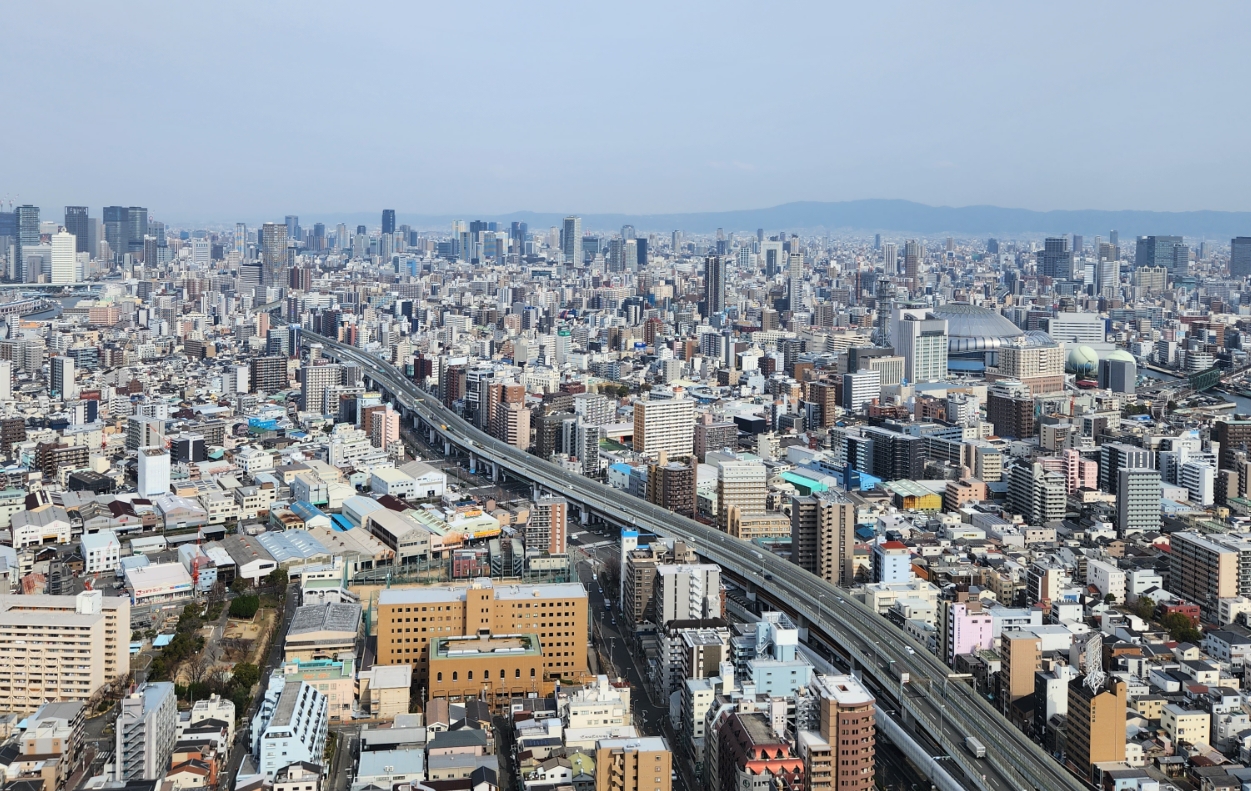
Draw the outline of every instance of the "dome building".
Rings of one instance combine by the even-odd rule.
[[[1055,343],[1044,331],[1023,331],[1004,316],[991,309],[963,302],[952,302],[932,308],[931,313],[936,317],[946,319],[948,324],[948,371],[954,374],[967,373],[982,374],[988,366],[995,366],[998,362],[998,350],[1021,339],[1028,346],[1047,346]]]

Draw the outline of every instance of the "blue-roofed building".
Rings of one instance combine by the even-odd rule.
[[[331,526],[331,520],[329,516],[323,512],[316,506],[309,502],[305,501],[296,501],[290,506],[290,510],[303,520],[305,528],[325,527],[328,528]]]
[[[256,541],[271,555],[279,567],[285,568],[292,565],[306,563],[312,561],[331,561],[332,553],[315,538],[304,530],[288,530],[281,532],[265,532],[256,537]]]
[[[335,514],[331,516],[331,528],[336,531],[345,532],[354,528],[355,526],[345,517],[341,514]]]

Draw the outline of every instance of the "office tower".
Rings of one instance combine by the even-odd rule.
[[[1150,267],[1162,267],[1172,272],[1175,264],[1175,247],[1184,243],[1181,236],[1139,236],[1136,242],[1136,249],[1135,268]]]
[[[51,244],[49,282],[54,284],[71,283],[76,281],[77,257],[76,247],[77,243],[74,235],[67,231],[63,230],[51,236]]]
[[[371,445],[377,448],[386,449],[391,443],[400,440],[400,414],[387,405],[384,409],[375,411],[370,414],[370,423],[369,427]]]
[[[144,252],[144,240],[149,234],[149,224],[148,209],[141,207],[131,206],[126,209],[128,229],[127,240],[127,248],[125,252],[129,252],[133,258],[141,260]],[[154,264],[156,262],[144,262]]]
[[[1188,246],[1184,244],[1178,243],[1173,246],[1173,259],[1171,268],[1171,272],[1175,275],[1183,276],[1189,274],[1189,258],[1190,250]]]
[[[882,245],[883,259],[883,272],[888,275],[896,274],[898,269],[897,246],[893,243],[886,243]]]
[[[286,264],[286,252],[288,235],[288,226],[272,223],[266,223],[262,226],[260,241],[263,285],[268,286],[281,285],[283,281],[281,273]]]
[[[644,736],[629,738],[604,738],[596,741],[594,791],[671,791],[673,766],[671,748],[663,736]]]
[[[150,682],[144,684],[121,701],[116,724],[115,769],[114,780],[123,783],[142,780],[162,780],[170,767],[170,761],[177,740],[178,724],[177,700],[173,682]]]
[[[875,716],[876,700],[860,680],[850,675],[821,675],[813,675],[811,688],[820,701],[818,732],[801,731],[797,743],[804,770],[804,786],[807,791],[872,791],[875,787],[875,749],[876,731]]]
[[[88,237],[88,209],[84,206],[66,206],[65,211],[64,229],[75,237],[75,253],[89,252]]]
[[[39,208],[32,205],[23,205],[16,208],[14,212],[14,222],[16,233],[15,243],[17,252],[17,258],[16,265],[10,261],[12,278],[20,282],[30,282],[25,279],[25,248],[38,246],[40,242],[40,231]]]
[[[1137,378],[1136,363],[1132,358],[1122,359],[1114,357],[1099,360],[1098,369],[1098,381],[1099,387],[1108,389],[1115,393],[1135,394],[1136,390],[1136,382]]]
[[[1126,756],[1126,681],[1099,673],[1083,678],[1075,678],[1069,682],[1065,753],[1065,757],[1075,765],[1083,779],[1091,782],[1095,764],[1123,762]]]
[[[793,563],[835,585],[851,585],[855,578],[854,555],[856,519],[855,505],[839,492],[832,490],[808,496],[795,496],[791,498],[791,559]]]
[[[126,207],[116,206],[106,206],[103,210],[103,218],[105,239],[115,259],[120,261],[129,251],[129,241],[130,229],[129,212]]]
[[[803,267],[803,255],[798,253],[791,253],[788,258],[787,279],[788,288],[787,292],[789,309],[793,312],[799,310],[802,305]]]
[[[646,487],[646,499],[651,503],[673,512],[693,519],[697,511],[696,465],[688,461],[672,461],[663,459],[648,465],[648,473]]]
[[[394,234],[396,230],[396,214],[394,209],[384,209],[382,212],[381,230],[382,234]]]
[[[1074,260],[1079,259],[1083,256],[1084,250],[1084,239],[1082,235],[1074,234],[1072,237],[1072,253]]]
[[[1040,463],[1014,465],[1009,474],[1008,508],[1011,512],[1021,515],[1029,525],[1042,525],[1048,522],[1063,519],[1066,511],[1067,497],[1066,479],[1062,474],[1045,470]]]
[[[1159,471],[1143,467],[1122,469],[1117,470],[1116,511],[1118,536],[1124,538],[1134,533],[1159,532],[1161,523],[1160,499],[1161,495],[1161,480]]]
[[[1231,240],[1231,251],[1229,265],[1229,272],[1231,276],[1240,277],[1251,275],[1251,237],[1236,237]]]
[[[53,399],[68,400],[77,397],[76,373],[74,360],[66,355],[50,358],[49,394]]]
[[[704,275],[705,283],[706,318],[724,312],[725,308],[725,260],[719,256],[710,256],[705,261]]]
[[[636,402],[633,416],[634,428],[634,450],[638,453],[654,453],[667,452],[670,457],[691,455],[693,448],[695,402],[690,399],[679,398],[664,400],[649,400]]]
[[[124,680],[129,674],[130,602],[126,597],[103,597],[99,591],[85,591],[75,596],[25,595],[20,596],[0,595],[0,654],[6,658],[0,665],[0,705],[5,711],[32,712],[48,701],[88,701],[105,685]]]
[[[1100,490],[1110,493],[1114,493],[1118,484],[1119,472],[1124,469],[1154,469],[1153,451],[1124,443],[1108,442],[1100,446],[1099,473]]]
[[[298,241],[302,236],[300,228],[298,216],[292,215],[286,215],[284,221],[286,233],[286,239],[291,240]]]
[[[1111,230],[1109,238],[1110,243],[1114,246],[1119,246],[1119,231],[1115,230]]]
[[[287,362],[287,357],[279,355],[268,355],[253,358],[249,361],[250,373],[251,392],[275,393],[288,387]]]
[[[891,338],[895,349],[904,359],[904,376],[909,384],[943,380],[947,377],[948,323],[946,319],[937,318],[927,312],[921,317],[916,310],[896,309],[897,337]]]
[[[1096,313],[1076,312],[1061,312],[1054,316],[1042,318],[1041,327],[1054,341],[1078,345],[1085,344],[1103,344],[1106,339],[1106,320]]]
[[[233,251],[238,254],[241,261],[246,259],[248,250],[246,223],[236,223],[233,240]]]
[[[1073,253],[1068,246],[1068,240],[1063,237],[1049,237],[1044,240],[1044,248],[1039,255],[1038,273],[1043,276],[1061,280],[1067,280],[1074,278],[1073,263]]]
[[[415,679],[427,679],[429,638],[410,633],[413,605],[442,607],[444,636],[477,636],[483,623],[489,624],[492,634],[533,633],[536,628],[533,618],[540,613],[564,612],[563,620],[541,641],[543,678],[523,679],[527,690],[537,681],[540,685],[562,676],[576,676],[587,671],[588,607],[587,592],[580,583],[557,583],[521,590],[514,586],[494,586],[490,580],[476,580],[470,584],[405,589],[395,588],[379,592],[377,600],[377,665],[413,664]],[[380,528],[370,527],[376,534]]]
[[[562,254],[564,263],[574,266],[580,266],[583,260],[582,245],[582,233],[581,218],[577,216],[569,216],[564,219],[562,237]]]
[[[343,366],[336,364],[308,365],[302,369],[301,398],[301,405],[305,411],[321,413],[323,406],[323,393],[327,387],[341,384]]]
[[[860,411],[881,398],[881,372],[877,370],[862,370],[855,373],[850,373],[842,375],[842,384],[843,408],[854,411]],[[836,419],[835,411],[830,409],[828,402],[822,405],[822,426],[833,426]],[[833,386],[828,388],[832,395]]]
[[[137,485],[138,492],[141,497],[152,497],[168,494],[170,489],[170,481],[171,455],[163,447],[141,447],[138,452]]]
[[[536,499],[531,507],[529,519],[525,525],[524,540],[527,553],[559,555],[567,552],[568,524],[568,504],[564,497],[544,496]]]
[[[919,266],[923,254],[920,243],[915,240],[909,240],[905,243],[904,260],[904,272],[910,290],[915,291],[919,290]]]
[[[768,479],[767,468],[761,462],[744,460],[721,461],[718,467],[717,481],[718,511],[717,527],[723,531],[727,530],[730,519],[730,508],[737,508],[740,515],[747,515],[767,512]]]
[[[204,461],[207,457],[206,441],[203,435],[192,433],[182,433],[175,436],[170,442],[170,454],[172,463],[192,463]]]

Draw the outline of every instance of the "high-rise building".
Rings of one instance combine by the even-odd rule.
[[[25,259],[23,251],[26,247],[33,247],[39,245],[40,239],[40,231],[39,208],[32,205],[21,205],[14,210],[14,223],[17,236],[15,242],[17,252],[17,262],[10,262],[12,270],[9,275],[18,282],[30,282],[25,276]]]
[[[119,260],[129,252],[130,221],[128,208],[120,206],[106,206],[103,210],[103,219],[105,240],[115,259]]]
[[[904,375],[909,383],[936,381],[945,379],[947,375],[948,333],[947,319],[937,318],[927,313],[925,317],[918,317],[914,311],[900,309],[898,325],[900,337],[892,339],[895,349],[904,359]]]
[[[1033,396],[1063,391],[1064,383],[1064,347],[1056,342],[1037,344],[1020,337],[1001,347],[999,351],[999,364],[996,372],[997,377],[1008,378],[1020,382],[1026,386]]]
[[[52,235],[51,240],[50,267],[48,282],[55,284],[68,284],[76,281],[77,260],[76,243],[75,237],[67,231],[63,230]]]
[[[265,223],[262,227],[260,237],[262,271],[263,281],[262,285],[269,286],[281,285],[283,282],[282,271],[287,262],[287,254],[288,226],[275,223]]]
[[[394,234],[396,230],[396,212],[392,209],[385,209],[382,211],[381,230],[381,234]]]
[[[321,414],[323,409],[323,395],[327,387],[338,385],[342,382],[342,366],[337,364],[309,365],[301,369],[302,380],[301,385],[301,406],[306,411]]]
[[[1074,251],[1070,250],[1068,239],[1064,237],[1049,237],[1044,240],[1044,249],[1040,252],[1038,270],[1040,275],[1058,280],[1067,280],[1076,278],[1073,264],[1074,256]]]
[[[892,243],[886,243],[882,245],[884,272],[887,276],[897,274],[898,270],[898,257],[896,244]]]
[[[1240,277],[1251,275],[1251,237],[1236,237],[1231,240],[1231,250],[1229,262],[1229,272],[1231,276]]]
[[[7,711],[33,712],[48,700],[89,701],[104,685],[125,679],[129,673],[130,602],[126,597],[103,597],[99,591],[85,591],[75,596],[50,596],[44,595],[0,596],[0,654],[6,658],[0,665],[0,707]]]
[[[544,496],[536,499],[533,503],[524,533],[525,546],[528,553],[548,553],[553,555],[564,554],[567,550],[568,528],[568,504],[564,497]]]
[[[370,423],[368,427],[371,445],[377,448],[386,449],[391,443],[400,440],[400,414],[392,409],[390,405],[386,405],[383,409],[379,409],[370,413],[369,418]]]
[[[801,731],[796,741],[800,755],[804,762],[804,788],[808,791],[871,791],[875,786],[875,698],[858,679],[850,675],[813,675],[812,688],[820,700],[818,732]]]
[[[287,357],[283,355],[268,355],[252,358],[249,362],[249,376],[252,392],[274,393],[286,389],[288,385],[288,378]]]
[[[791,561],[834,585],[851,585],[855,578],[854,555],[856,519],[855,505],[842,495],[831,490],[816,495],[791,497]]]
[[[746,460],[727,460],[719,463],[717,481],[718,528],[725,532],[728,528],[730,508],[737,508],[741,514],[755,514],[765,512],[768,492],[767,477],[767,468],[761,462]]]
[[[791,252],[788,259],[787,270],[787,280],[788,288],[787,292],[789,309],[793,312],[799,310],[802,304],[803,270],[803,255],[796,252]]]
[[[142,780],[162,780],[169,768],[177,737],[179,720],[174,684],[169,682],[150,682],[144,684],[121,700],[115,728],[115,765],[114,780],[125,783]]]
[[[704,277],[706,314],[707,318],[725,311],[725,259],[719,256],[710,256],[705,260]]]
[[[1123,762],[1126,756],[1126,720],[1125,715],[1127,686],[1124,680],[1099,674],[1069,681],[1065,757],[1078,768],[1078,773],[1087,781],[1093,780],[1093,770],[1096,764]]]
[[[1237,547],[1194,532],[1184,531],[1171,534],[1170,541],[1168,590],[1185,601],[1197,604],[1205,621],[1219,622],[1220,600],[1240,595],[1242,554]]]
[[[144,252],[144,241],[149,233],[149,225],[148,208],[132,206],[126,209],[128,226],[127,243],[127,251],[134,259],[142,260]],[[145,262],[154,264],[157,262]]]
[[[1099,486],[1102,491],[1112,493],[1116,491],[1119,479],[1119,471],[1125,469],[1154,469],[1154,453],[1150,450],[1123,443],[1107,442],[1100,446],[1099,473]]]
[[[65,211],[64,229],[75,237],[75,253],[89,252],[89,226],[88,209],[84,206],[66,206]]]
[[[1163,267],[1173,274],[1176,261],[1175,247],[1184,244],[1181,236],[1139,236],[1136,243],[1136,249],[1135,268],[1152,267]]]
[[[695,402],[690,399],[678,398],[662,400],[649,400],[636,402],[633,417],[634,427],[633,434],[634,450],[638,453],[655,453],[666,452],[670,457],[687,456],[693,452]]]
[[[842,378],[842,406],[846,409],[854,411],[862,410],[882,396],[881,372],[877,370],[862,370],[857,372],[844,374]],[[828,408],[828,402],[822,405],[822,425],[827,426],[834,425],[836,418],[834,411]],[[815,393],[823,388],[811,388]],[[828,389],[833,391],[832,383]]]
[[[646,488],[646,497],[648,501],[665,509],[693,519],[697,511],[696,465],[690,461],[663,460],[648,465],[648,472]]]
[[[1067,493],[1065,477],[1061,473],[1047,471],[1040,463],[1028,464],[1019,464],[1012,468],[1009,475],[1008,509],[1014,513],[1021,515],[1029,525],[1042,525],[1047,522],[1063,519],[1066,511]]]
[[[919,276],[919,268],[923,253],[920,242],[913,240],[909,240],[905,243],[904,260],[904,272],[910,291],[918,291],[920,287]]]
[[[1035,673],[1041,669],[1041,641],[1035,633],[1023,630],[1003,630],[1000,641],[1002,662],[1000,677],[1000,691],[999,702],[1002,713],[1006,716],[1011,714],[1013,704],[1033,694],[1035,687]]]
[[[581,218],[577,216],[568,216],[563,220],[562,245],[562,255],[564,263],[574,266],[580,266],[583,258],[582,247],[582,231]]]
[[[58,356],[50,359],[49,396],[55,399],[70,400],[77,397],[76,370],[73,358],[66,356]]]

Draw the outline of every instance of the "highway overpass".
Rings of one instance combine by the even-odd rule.
[[[530,482],[536,491],[562,495],[586,518],[590,516],[689,542],[705,557],[793,616],[813,635],[842,654],[881,690],[897,690],[894,701],[905,723],[939,742],[976,788],[994,791],[1058,791],[1088,787],[995,711],[976,691],[961,681],[952,679],[950,669],[900,630],[841,589],[753,545],[545,461],[498,440],[472,426],[381,358],[311,332],[302,332],[302,344],[321,343],[327,357],[359,363],[372,385],[391,397],[407,421],[432,439],[441,439],[448,453],[457,448],[484,468]],[[974,759],[963,747],[967,736],[975,736],[988,748],[986,759]],[[899,668],[910,674],[910,684],[900,685],[895,679]]]

